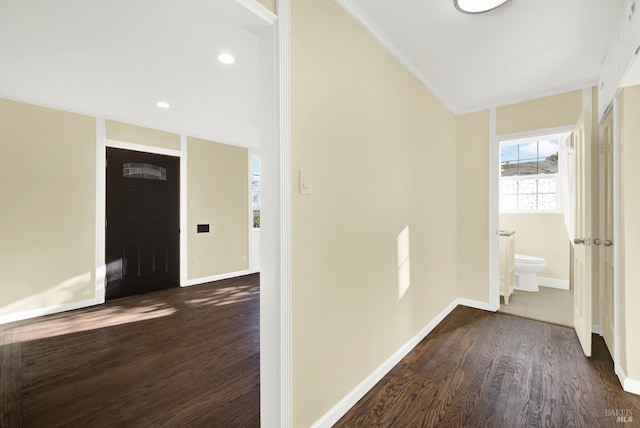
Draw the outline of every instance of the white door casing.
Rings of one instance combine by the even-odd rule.
[[[574,190],[575,202],[574,267],[574,326],[585,355],[591,356],[592,313],[591,264],[592,257],[591,234],[591,174],[590,170],[591,160],[591,109],[587,107],[583,111],[572,134],[575,157],[575,186]]]
[[[613,206],[613,143],[614,137],[613,114],[612,108],[603,121],[603,150],[602,154],[603,158],[603,194],[602,196],[604,228],[602,230],[602,243],[604,277],[602,303],[602,334],[611,355],[615,357],[614,310],[614,266],[613,233],[614,229]]]

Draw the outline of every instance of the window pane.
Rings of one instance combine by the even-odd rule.
[[[538,209],[541,210],[555,210],[556,208],[556,195],[554,194],[542,194],[538,195]]]
[[[123,177],[130,178],[136,178],[157,180],[166,181],[166,169],[162,167],[155,165],[143,163],[123,163]]]
[[[502,181],[502,194],[506,195],[513,194],[517,194],[517,181],[513,180],[506,180]]]
[[[252,166],[251,173],[254,175],[260,175],[260,158],[255,156],[253,156],[252,159]]]
[[[520,144],[518,145],[519,149],[519,157],[520,161],[531,159],[538,159],[538,146],[537,141],[528,143]]]
[[[556,193],[556,179],[554,178],[547,178],[543,179],[539,179],[538,182],[538,192],[541,193]]]
[[[513,162],[518,160],[518,146],[516,145],[507,145],[509,146],[505,146],[501,147],[501,163],[504,163],[509,161]]]
[[[252,195],[252,207],[253,211],[259,211],[260,209],[260,194],[257,193]]]
[[[536,179],[530,179],[526,180],[518,180],[518,192],[521,194],[533,194],[537,192],[537,190]]]
[[[537,206],[537,195],[533,194],[519,194],[518,197],[518,209],[526,211],[532,211],[536,210]]]
[[[518,165],[516,161],[506,161],[501,164],[501,175],[502,177],[511,176],[516,176],[518,173]]]
[[[539,152],[538,156],[540,159],[544,159],[550,156],[558,153],[558,142],[557,138],[552,140],[543,140],[539,142],[539,149],[538,147]]]
[[[534,160],[530,160],[522,161],[519,165],[519,169],[518,174],[521,175],[533,175],[538,174],[538,162],[535,158]]]
[[[255,192],[260,192],[260,176],[258,175],[252,175],[252,191]]]
[[[505,195],[502,197],[501,206],[501,210],[511,210],[509,211],[517,210],[518,206],[517,205],[517,195]]]

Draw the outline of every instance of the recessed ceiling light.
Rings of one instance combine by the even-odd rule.
[[[471,13],[471,14],[487,12],[496,8],[510,0],[454,0],[455,7],[459,10],[466,13]]]
[[[219,54],[217,58],[219,62],[220,62],[224,64],[232,64],[236,61],[235,60],[234,56],[227,52],[224,52]]]
[[[170,104],[168,102],[164,101],[160,101],[156,103],[157,107],[164,109],[166,109],[170,108]]]

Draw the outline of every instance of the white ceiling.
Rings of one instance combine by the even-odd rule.
[[[501,7],[485,14],[470,15],[459,12],[454,6],[453,0],[337,0],[353,15],[378,36],[414,74],[456,113],[465,113],[515,102],[597,85],[599,69],[624,0],[512,0]]]
[[[115,119],[150,127],[241,145],[255,145],[257,140],[257,97],[259,86],[259,40],[249,29],[266,24],[234,0],[1,0],[0,5],[0,96],[37,103],[72,111]],[[215,59],[223,49],[236,55],[236,64],[224,66]],[[167,100],[172,108],[163,111],[156,106],[157,100]]]
[[[7,97],[229,143],[252,146],[258,145],[257,98],[260,77],[259,40],[252,31],[267,24],[243,6],[240,0],[0,0],[0,96]],[[458,114],[580,88],[596,84],[600,65],[623,0],[512,0],[502,7],[486,14],[468,15],[456,11],[452,0],[338,0],[369,28],[384,45],[449,107]],[[218,63],[215,58],[222,49],[236,54],[237,62],[229,67]],[[154,103],[166,99],[173,107],[162,111]]]

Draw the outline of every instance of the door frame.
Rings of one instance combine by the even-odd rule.
[[[620,148],[619,97],[620,91],[618,91],[609,105],[598,119],[599,134],[603,136],[603,122],[610,110],[613,115],[613,145],[612,149],[613,165],[612,169],[613,181],[613,242],[613,261],[614,267],[613,290],[613,300],[614,348],[612,358],[614,362],[614,370],[623,386],[626,375],[622,371],[620,360],[620,324],[619,319],[620,297],[620,208],[620,163],[619,152]],[[602,167],[604,163],[603,142],[601,137],[599,151],[600,170],[599,185],[601,189],[599,199],[601,214],[604,209],[604,171]],[[601,276],[603,281],[604,267],[604,249],[601,245],[599,261]],[[600,319],[602,318],[604,291],[601,286],[599,299]],[[604,215],[600,216],[600,230],[604,231]]]
[[[499,250],[499,197],[500,177],[498,172],[500,167],[499,158],[500,141],[511,140],[524,139],[538,136],[571,132],[575,125],[570,125],[498,135],[495,131],[496,129],[496,120],[495,109],[491,109],[490,116],[490,126],[489,175],[489,306],[490,310],[495,311],[500,310],[500,288],[499,273],[500,269]]]
[[[175,157],[180,158],[180,166],[179,187],[180,191],[179,204],[180,226],[181,233],[179,237],[180,247],[179,261],[180,277],[180,287],[185,286],[186,278],[186,264],[187,256],[186,233],[181,232],[187,230],[186,223],[186,195],[187,189],[186,158],[186,136],[180,135],[181,150],[170,149],[115,140],[106,139],[106,118],[96,118],[96,140],[97,144],[96,151],[96,268],[95,289],[96,303],[101,304],[105,302],[106,290],[106,267],[105,256],[106,234],[105,228],[106,204],[106,165],[107,147]]]

